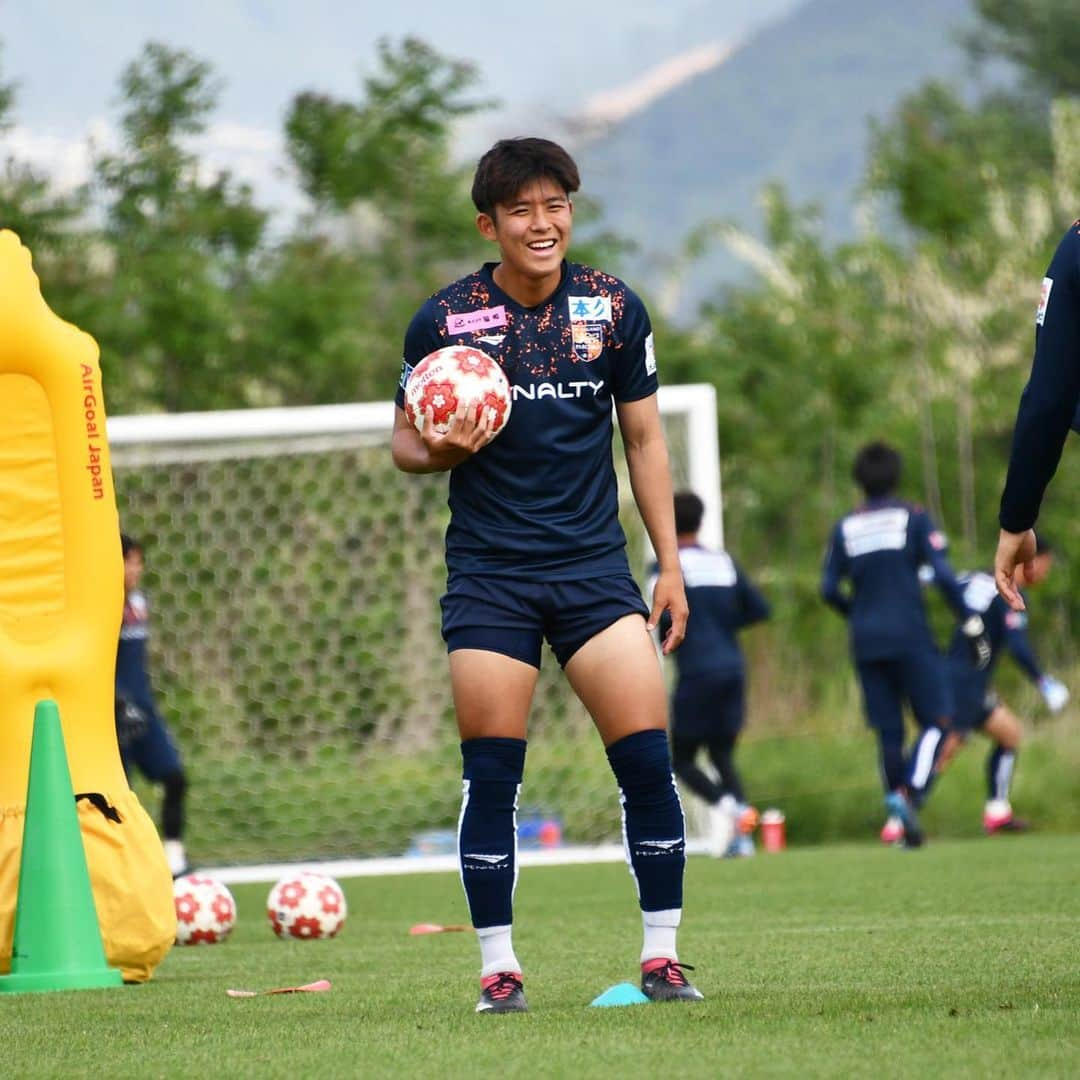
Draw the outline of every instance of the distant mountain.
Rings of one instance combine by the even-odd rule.
[[[563,138],[593,96],[619,86],[704,42],[740,41],[771,18],[790,11],[799,0],[620,0],[617,7],[570,0],[547,0],[540,15],[531,7],[492,11],[465,9],[436,0],[366,0],[344,5],[338,0],[217,0],[213,3],[164,4],[133,0],[98,0],[89,19],[84,0],[0,0],[0,84],[16,82],[15,130],[0,133],[0,161],[7,151],[48,171],[68,185],[84,180],[87,163],[85,140],[91,132],[100,145],[116,137],[118,79],[149,39],[187,50],[211,64],[222,83],[221,100],[200,147],[214,167],[228,167],[253,185],[261,202],[293,210],[302,200],[284,169],[281,122],[294,95],[307,89],[356,100],[363,78],[377,69],[376,41],[417,35],[448,57],[473,62],[480,81],[475,97],[498,99],[501,107],[468,119],[460,126],[457,151],[467,162],[502,135],[538,133]]]
[[[885,117],[902,96],[930,77],[961,81],[970,76],[966,56],[956,42],[956,29],[971,17],[969,0],[810,0],[788,16],[764,28],[723,61],[653,100],[577,150],[587,188],[605,207],[605,223],[637,243],[643,251],[635,267],[653,289],[664,254],[676,251],[689,229],[707,219],[727,218],[760,233],[759,193],[766,181],[781,180],[796,203],[820,202],[829,238],[838,239],[853,234],[853,193],[865,173],[870,117]],[[718,255],[707,261],[707,277],[730,280],[744,271],[731,260]],[[706,285],[699,280],[697,299]]]

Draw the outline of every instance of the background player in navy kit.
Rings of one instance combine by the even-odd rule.
[[[992,576],[979,572],[961,577],[967,606],[982,614],[991,650],[990,664],[981,671],[972,664],[970,652],[961,632],[957,630],[950,645],[948,661],[955,706],[954,718],[938,762],[937,771],[941,773],[973,731],[981,731],[993,744],[987,759],[987,798],[982,819],[986,833],[1024,830],[1028,825],[1013,815],[1009,793],[1023,732],[1020,722],[991,687],[993,669],[1002,648],[1007,650],[1022,670],[1037,685],[1049,709],[1056,712],[1065,706],[1070,696],[1064,684],[1041,670],[1027,635],[1027,613],[1012,611],[997,591]],[[1036,555],[1026,567],[1018,571],[1020,584],[1036,586],[1044,580],[1052,568],[1053,556],[1050,546],[1040,536]]]
[[[1014,610],[1023,611],[1024,603],[1015,579],[1016,566],[1030,563],[1037,550],[1033,530],[1047,485],[1055,472],[1068,433],[1080,403],[1080,220],[1067,230],[1052,259],[1042,283],[1040,300],[1036,312],[1036,344],[1031,374],[1020,400],[1007,475],[1001,499],[999,518],[1001,529],[995,561],[995,579],[1000,593]]]
[[[735,745],[745,720],[745,662],[736,637],[737,631],[768,618],[771,608],[729,553],[702,548],[698,536],[704,512],[702,500],[692,492],[678,492],[673,500],[681,567],[692,614],[682,646],[675,655],[679,678],[672,699],[671,719],[673,760],[676,777],[710,805],[713,818],[711,844],[714,855],[745,855],[753,853],[752,830],[757,822],[756,810],[747,805],[742,781],[734,762]],[[697,766],[695,757],[704,748],[718,773],[716,782]],[[661,620],[661,634],[667,620]]]
[[[183,841],[184,805],[187,782],[181,759],[173,738],[159,714],[150,683],[147,654],[150,634],[149,608],[146,596],[139,587],[144,567],[143,545],[131,537],[122,534],[121,540],[124,563],[124,611],[118,647],[115,685],[118,741],[125,772],[137,768],[148,780],[162,784],[163,789],[161,827],[166,856],[174,878],[188,869]]]
[[[481,995],[476,1011],[507,1012],[526,1009],[521,972],[511,939],[512,897],[517,875],[514,813],[524,768],[528,714],[546,638],[598,729],[622,795],[624,835],[643,917],[642,987],[654,999],[700,1000],[678,961],[674,940],[681,913],[686,831],[670,764],[664,684],[649,632],[666,610],[672,618],[663,651],[674,650],[683,639],[687,610],[674,527],[669,463],[656,401],[657,379],[651,327],[643,303],[619,279],[564,260],[572,225],[571,194],[580,187],[577,166],[561,147],[545,139],[500,140],[478,163],[472,191],[480,233],[498,246],[500,258],[439,292],[421,307],[406,332],[401,386],[423,356],[447,344],[475,345],[500,362],[515,400],[508,424],[493,443],[484,419],[460,408],[445,436],[410,426],[398,395],[392,449],[394,463],[405,472],[449,471],[448,582],[441,609],[463,760],[464,798],[458,832],[462,879],[481,949]],[[661,567],[650,612],[628,570],[611,449],[615,403],[634,496]]]
[[[895,497],[903,465],[898,451],[877,441],[858,451],[852,472],[867,501],[835,525],[824,567],[821,589],[824,600],[849,619],[852,651],[864,697],[867,720],[878,736],[888,815],[899,820],[907,846],[922,844],[922,833],[915,812],[932,777],[935,761],[952,708],[943,662],[936,648],[926,616],[919,577],[920,565],[931,565],[935,582],[962,622],[963,634],[983,667],[990,660],[981,617],[966,606],[961,589],[945,555],[946,542],[924,511]],[[904,754],[903,702],[910,703],[921,732],[908,758]],[[882,839],[889,839],[893,822],[887,821]],[[850,594],[840,587],[844,579],[850,580]]]

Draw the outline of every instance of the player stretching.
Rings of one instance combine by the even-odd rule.
[[[545,139],[500,140],[478,163],[472,190],[480,233],[498,246],[499,258],[434,295],[415,315],[406,333],[401,388],[420,358],[450,343],[477,346],[498,361],[511,384],[514,404],[509,423],[492,443],[484,419],[460,409],[445,437],[409,425],[399,388],[392,451],[398,469],[417,473],[449,470],[450,520],[446,536],[447,590],[440,604],[463,760],[464,796],[459,825],[460,871],[481,951],[481,995],[476,1011],[525,1011],[521,969],[511,939],[512,899],[517,876],[515,811],[525,762],[527,721],[545,637],[599,731],[621,794],[627,856],[643,913],[642,988],[653,1000],[698,1000],[702,996],[686,979],[676,953],[685,861],[683,816],[670,764],[664,684],[649,633],[666,610],[672,621],[662,649],[669,654],[683,640],[687,611],[674,528],[669,463],[657,406],[656,364],[649,318],[639,298],[617,278],[565,260],[580,174],[564,149]],[[629,571],[611,451],[613,402],[619,421],[633,493],[661,566],[650,612]]]
[[[947,735],[937,768],[939,775],[972,731],[979,730],[993,742],[987,760],[988,794],[982,821],[986,833],[1026,830],[1027,823],[1013,815],[1010,799],[1010,788],[1022,732],[1021,723],[991,688],[992,671],[1003,645],[1022,670],[1036,683],[1050,711],[1058,712],[1068,702],[1069,692],[1061,682],[1041,671],[1026,634],[1027,613],[1013,611],[998,593],[994,578],[987,573],[975,573],[961,578],[968,607],[982,613],[991,650],[990,664],[982,671],[974,668],[961,631],[956,631],[949,652],[949,666],[955,704],[953,728]],[[1053,564],[1051,547],[1040,535],[1035,557],[1016,571],[1019,583],[1035,587],[1045,580]]]
[[[876,731],[889,820],[881,833],[884,840],[901,839],[909,848],[921,845],[923,837],[916,813],[928,787],[952,710],[943,661],[936,648],[926,616],[919,577],[919,567],[929,564],[945,599],[961,619],[962,632],[979,665],[985,668],[990,656],[981,617],[966,606],[962,590],[945,555],[946,542],[923,510],[895,497],[903,465],[898,451],[877,441],[858,451],[852,472],[867,501],[835,525],[826,558],[821,587],[824,600],[849,619],[852,652],[862,688],[868,725]],[[903,704],[909,702],[922,732],[905,760]],[[844,578],[850,580],[850,593],[840,587]]]
[[[736,635],[741,630],[770,617],[768,602],[727,552],[706,550],[698,540],[705,505],[695,493],[685,491],[675,494],[674,509],[681,564],[688,598],[693,612],[682,647],[676,655],[678,679],[671,705],[672,743],[675,772],[681,782],[710,805],[711,824],[710,849],[715,856],[745,856],[754,854],[752,831],[758,820],[757,811],[746,803],[742,782],[734,761],[736,743],[745,721],[745,662]],[[718,775],[716,782],[699,767],[694,759],[704,747]]]

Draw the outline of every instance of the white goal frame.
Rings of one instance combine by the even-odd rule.
[[[202,444],[312,438],[352,434],[389,439],[394,424],[394,402],[378,402],[110,417],[106,423],[110,446],[171,446],[167,459],[175,461],[202,457],[199,448]],[[715,387],[708,383],[661,386],[657,395],[661,415],[683,414],[687,419],[688,485],[703,499],[705,509],[700,536],[705,547],[723,548],[721,482]]]
[[[388,447],[394,423],[394,402],[380,402],[111,417],[106,426],[115,470],[202,468],[200,463],[231,463],[251,459],[314,455],[354,448]],[[702,544],[719,550],[723,545],[716,390],[710,383],[662,386],[657,397],[662,418],[675,421],[668,429],[676,487],[689,487],[701,497],[705,509],[700,535]],[[435,855],[418,859],[416,855],[382,858],[366,854],[359,862],[335,865],[343,877],[359,873],[446,868],[456,861]],[[619,845],[601,844],[584,848],[562,847],[554,851],[529,853],[544,862],[585,861],[619,857]],[[639,576],[644,579],[652,556],[647,534],[636,525],[632,561]],[[690,837],[704,836],[708,820],[694,799],[684,800]],[[635,514],[619,453],[614,461],[620,478],[620,509]],[[370,739],[397,738],[394,714],[386,713],[386,731],[380,730]],[[263,864],[242,873],[256,873],[271,881],[279,866]],[[692,841],[690,851],[706,850],[703,842]],[[431,730],[426,711],[419,719]]]

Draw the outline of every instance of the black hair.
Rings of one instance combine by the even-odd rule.
[[[854,479],[867,496],[871,498],[889,495],[899,486],[902,469],[902,458],[899,452],[884,442],[876,441],[861,448],[855,458],[852,473]]]
[[[547,139],[527,137],[500,140],[479,159],[472,186],[471,196],[478,212],[494,217],[496,205],[509,203],[530,183],[544,179],[552,181],[568,195],[580,188],[580,176],[577,166],[565,149],[556,143]]]
[[[679,491],[674,496],[674,511],[676,531],[679,535],[696,534],[700,529],[704,511],[704,503],[695,493],[688,491]]]
[[[122,555],[125,559],[131,552],[135,551],[143,553],[143,546],[141,542],[128,534],[121,533],[121,541]]]

